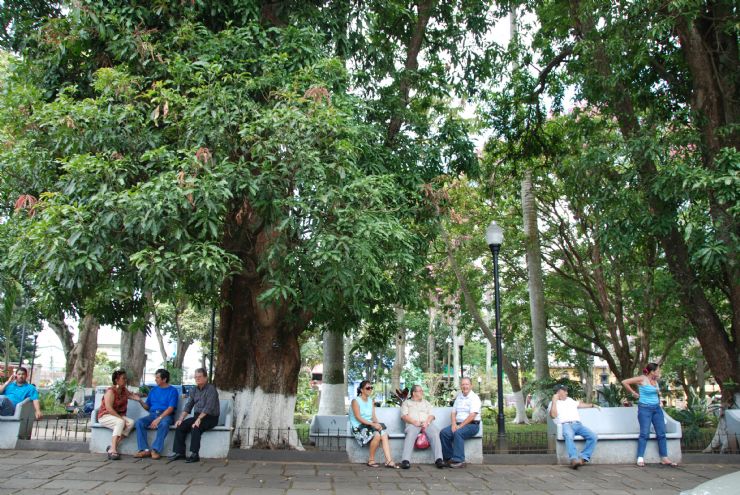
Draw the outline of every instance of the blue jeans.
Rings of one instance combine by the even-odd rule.
[[[480,424],[471,423],[458,429],[453,433],[450,425],[440,431],[440,441],[442,448],[442,452],[444,460],[449,460],[452,462],[465,462],[464,440],[470,438],[477,434],[480,428]]]
[[[638,420],[640,428],[638,443],[637,457],[643,457],[646,449],[647,442],[649,438],[651,424],[653,425],[658,443],[659,454],[661,458],[667,457],[667,447],[664,414],[660,405],[646,405],[638,404]]]
[[[583,437],[585,441],[585,445],[580,454],[581,458],[586,461],[590,461],[593,452],[597,442],[597,435],[579,421],[562,424],[562,431],[568,455],[570,461],[578,460],[579,456],[574,439],[575,435],[579,435]]]
[[[140,418],[135,422],[138,450],[149,450],[147,435],[147,431],[150,425],[162,411],[157,412],[152,412],[147,416]],[[151,449],[160,453],[164,450],[164,442],[170,427],[173,422],[173,415],[168,415],[159,422],[155,439],[151,447]]]

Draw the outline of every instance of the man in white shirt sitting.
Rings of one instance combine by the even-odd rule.
[[[465,439],[473,437],[479,432],[481,417],[481,402],[478,396],[472,390],[472,384],[470,379],[466,377],[461,379],[460,385],[461,389],[456,398],[451,412],[451,425],[443,429],[440,433],[443,457],[449,467],[454,468],[461,468],[465,466],[465,460],[464,443]]]
[[[597,442],[597,437],[595,433],[588,428],[581,424],[577,408],[589,408],[596,407],[600,409],[599,406],[574,400],[568,397],[568,391],[565,385],[559,384],[554,387],[554,393],[550,407],[550,415],[556,424],[562,424],[562,430],[570,462],[571,467],[575,469],[590,461],[593,452]],[[579,456],[574,439],[575,434],[583,437],[585,441],[585,445]]]

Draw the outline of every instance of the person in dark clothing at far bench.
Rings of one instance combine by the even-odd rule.
[[[191,433],[191,442],[190,446],[191,456],[185,461],[189,463],[199,462],[200,441],[202,433],[217,426],[220,413],[220,407],[218,393],[215,387],[208,383],[208,377],[204,368],[197,368],[194,375],[196,386],[191,390],[189,398],[180,417],[175,423],[176,428],[172,454],[167,458],[172,461],[185,458],[186,440],[187,433]],[[185,419],[192,410],[193,416]]]

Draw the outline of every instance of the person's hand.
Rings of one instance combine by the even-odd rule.
[[[14,382],[16,381],[16,377],[15,373],[11,375],[8,381],[8,383]]]
[[[178,419],[175,423],[175,427],[179,427],[182,423],[182,419]]]
[[[640,398],[640,394],[637,392],[632,392],[632,396],[636,399],[639,399]]]
[[[452,423],[451,426],[451,431],[454,433],[458,428],[457,424],[456,423]]]
[[[156,429],[160,423],[160,418],[158,417],[153,421],[151,422],[149,428],[152,429]]]
[[[35,411],[35,419],[38,420],[42,419],[43,415],[41,411]]]
[[[197,418],[193,424],[193,428],[199,428],[201,423],[201,421],[199,417],[198,420]]]
[[[553,395],[552,400],[553,401],[557,401],[558,399],[558,395],[557,393]]]

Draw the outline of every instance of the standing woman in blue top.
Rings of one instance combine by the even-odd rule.
[[[637,465],[641,467],[645,465],[644,455],[652,423],[655,430],[662,465],[674,466],[678,465],[668,458],[664,414],[661,406],[658,381],[660,377],[659,366],[655,363],[649,363],[643,370],[643,375],[623,380],[622,384],[629,393],[638,399],[638,419],[640,427],[637,455]],[[634,390],[633,385],[637,385],[637,391]]]
[[[363,446],[369,443],[369,457],[367,465],[371,467],[377,467],[381,466],[374,459],[377,448],[380,443],[386,458],[385,467],[399,469],[398,465],[392,460],[386,427],[378,421],[375,412],[375,406],[371,396],[373,388],[369,381],[363,380],[357,390],[357,398],[353,399],[350,405],[349,418],[352,432],[359,445]]]

